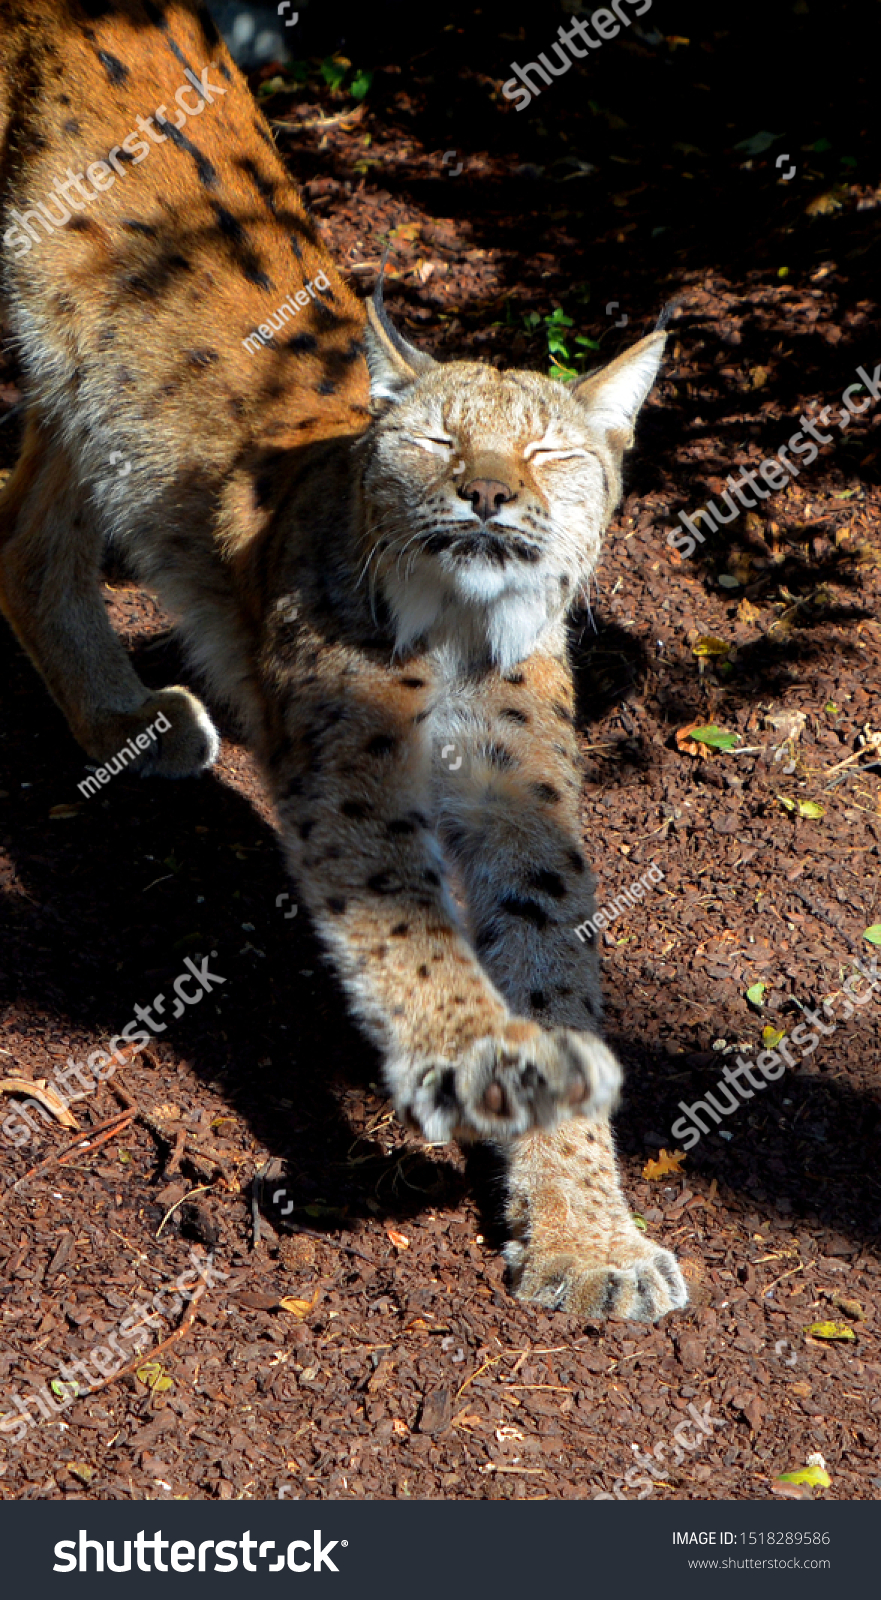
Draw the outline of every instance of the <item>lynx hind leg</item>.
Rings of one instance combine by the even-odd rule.
[[[111,625],[99,589],[101,537],[76,490],[66,453],[30,419],[20,460],[0,499],[0,608],[47,685],[83,750],[100,763],[119,757],[127,768],[176,778],[197,773],[215,761],[221,741],[206,710],[188,689],[177,687],[152,692],[140,681]],[[139,753],[120,755],[131,741]]]
[[[572,1121],[549,1133],[529,1133],[510,1148],[506,1215],[509,1237],[504,1251],[516,1297],[583,1317],[602,1318],[613,1316],[651,1322],[688,1303],[687,1288],[673,1254],[645,1237],[634,1225],[619,1184],[611,1131],[607,1121]]]

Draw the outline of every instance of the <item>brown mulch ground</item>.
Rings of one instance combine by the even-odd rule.
[[[0,1209],[0,1412],[45,1387],[116,1328],[132,1307],[207,1252],[226,1277],[199,1298],[192,1323],[158,1358],[14,1439],[0,1432],[0,1494],[7,1498],[336,1497],[570,1498],[605,1492],[697,1406],[722,1424],[654,1489],[657,1498],[771,1498],[774,1477],[822,1453],[835,1499],[877,1498],[881,1194],[877,1153],[879,1000],[874,1000],[688,1153],[680,1172],[651,1182],[642,1169],[672,1138],[678,1105],[714,1088],[728,1056],[762,1050],[762,1029],[791,1030],[805,1007],[838,996],[871,924],[880,922],[881,764],[856,753],[867,730],[879,730],[879,407],[835,437],[796,481],[681,561],[665,545],[678,511],[699,508],[740,464],[756,465],[881,356],[874,283],[879,195],[865,152],[873,105],[842,6],[840,31],[799,36],[806,55],[849,92],[834,108],[828,81],[802,76],[797,124],[787,75],[771,113],[735,108],[735,84],[750,41],[694,21],[658,44],[633,39],[604,46],[599,105],[569,75],[522,117],[497,98],[510,61],[547,47],[558,19],[510,43],[473,21],[467,49],[454,21],[403,67],[379,71],[356,121],[278,134],[336,255],[366,287],[386,236],[394,246],[388,304],[410,334],[433,350],[548,367],[542,318],[560,306],[605,355],[628,343],[674,294],[683,301],[599,572],[595,617],[577,628],[586,777],[583,830],[602,905],[656,860],[665,881],[603,936],[608,1035],[628,1066],[619,1137],[629,1196],[653,1234],[678,1251],[693,1290],[690,1309],[656,1326],[583,1323],[513,1303],[503,1286],[490,1162],[422,1145],[396,1125],[375,1085],[376,1062],[350,1025],[303,916],[292,917],[270,819],[248,753],[228,739],[213,777],[172,787],[117,778],[108,794],[81,801],[82,755],[7,629],[0,633],[0,1073],[38,1078],[97,1049],[197,957],[226,979],[116,1076],[141,1113],[108,1142],[34,1174]],[[177,681],[180,671],[157,605],[111,571],[107,606],[149,684]],[[294,124],[353,108],[316,79],[267,103],[271,115]],[[7,1183],[69,1147],[73,1133],[53,1126],[0,1157]],[[9,468],[17,446],[16,368],[0,369],[0,465]],[[691,754],[676,730],[709,722],[742,735],[738,751]],[[732,148],[770,118],[800,132],[753,157]],[[109,1085],[75,1110],[85,1131],[125,1109]],[[771,31],[752,75],[770,74],[785,45]],[[831,1319],[854,1336],[831,1344],[804,1331]],[[773,162],[787,148],[800,168],[784,185]],[[463,172],[449,177],[441,157],[457,144]],[[175,1317],[149,1331],[149,1347],[172,1335]]]

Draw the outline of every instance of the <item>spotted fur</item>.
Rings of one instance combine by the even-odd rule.
[[[490,1138],[509,1150],[509,1260],[518,1294],[585,1313],[656,1317],[686,1299],[674,1260],[634,1230],[617,1180],[608,1119],[621,1075],[601,1036],[597,958],[572,933],[592,912],[591,878],[582,854],[567,613],[589,582],[620,487],[621,459],[661,358],[664,334],[650,336],[596,375],[568,388],[537,375],[456,362],[441,367],[395,332],[378,296],[365,308],[336,273],[241,78],[203,11],[188,1],[0,0],[4,284],[26,379],[27,425],[21,458],[0,500],[0,605],[87,753],[102,762],[164,712],[172,728],[143,755],[143,770],[180,778],[212,764],[220,742],[203,703],[179,685],[153,693],[142,685],[107,620],[97,583],[103,546],[111,540],[177,616],[187,653],[213,696],[234,710],[265,771],[290,869],[358,1018],[380,1048],[395,1106],[432,1140]],[[60,175],[106,158],[118,174],[112,187],[57,221],[24,250],[20,228]],[[208,69],[209,97],[141,157],[125,135]],[[245,336],[322,273],[328,285],[258,352],[243,351]]]

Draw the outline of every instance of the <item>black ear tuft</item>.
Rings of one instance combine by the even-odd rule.
[[[682,303],[680,299],[673,299],[665,305],[657,320],[654,331],[660,331],[666,329],[672,319],[674,312],[679,308]]]
[[[408,343],[392,324],[385,310],[383,296],[383,275],[389,252],[388,246],[383,255],[378,278],[372,297],[367,301],[366,353],[371,382],[371,404],[377,412],[398,401],[418,377],[436,365],[434,359],[427,353]]]

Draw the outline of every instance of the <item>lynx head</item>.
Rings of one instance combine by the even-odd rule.
[[[399,651],[415,645],[445,646],[470,662],[491,659],[504,671],[527,656],[585,590],[599,554],[603,534],[620,496],[623,453],[632,443],[635,418],[657,375],[666,335],[656,331],[596,373],[567,385],[528,371],[503,371],[473,362],[440,363],[408,343],[391,324],[382,306],[382,278],[368,307],[367,355],[375,420],[365,440],[366,571],[393,614]]]

